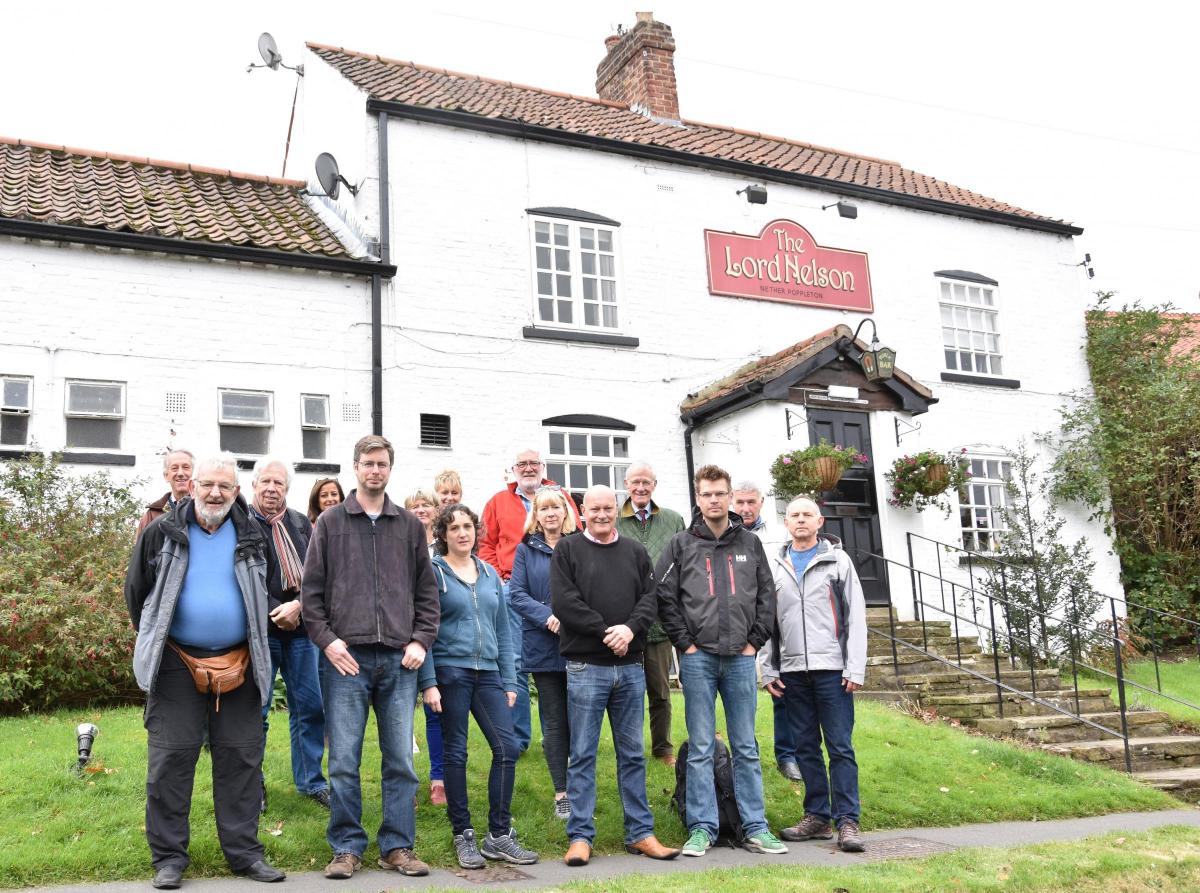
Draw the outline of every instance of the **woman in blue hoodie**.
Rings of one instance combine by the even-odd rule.
[[[539,855],[520,846],[510,820],[515,766],[518,752],[513,732],[512,708],[516,699],[516,680],[508,610],[496,570],[474,555],[480,532],[477,514],[461,504],[443,506],[432,526],[438,555],[433,559],[434,573],[440,593],[441,619],[438,636],[418,674],[424,702],[442,718],[447,814],[452,827],[457,860],[463,868],[482,868],[486,858],[521,864],[537,863]],[[489,803],[488,833],[481,846],[477,843],[470,816],[466,775],[468,722],[472,714],[493,751],[488,787]]]

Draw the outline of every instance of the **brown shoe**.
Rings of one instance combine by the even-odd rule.
[[[838,848],[845,852],[864,852],[865,845],[860,833],[858,823],[849,819],[843,819],[838,822]]]
[[[431,782],[430,789],[430,800],[431,804],[439,806],[445,806],[447,802],[444,783],[440,780]]]
[[[429,866],[417,857],[411,848],[394,848],[376,862],[379,867],[386,870],[395,870],[406,876],[425,876],[429,874]]]
[[[668,752],[654,756],[667,767],[674,767],[677,761],[676,756],[672,753]]]
[[[644,855],[655,860],[672,860],[680,854],[680,850],[666,847],[660,843],[654,835],[650,835],[631,844],[626,844],[625,848],[628,853],[635,855]]]
[[[800,823],[794,826],[782,829],[779,836],[784,840],[794,842],[814,839],[829,839],[833,837],[833,830],[830,822],[812,814],[806,814]]]
[[[350,879],[361,865],[360,857],[351,853],[337,853],[332,860],[324,869],[324,876],[329,879]]]
[[[579,867],[587,865],[589,863],[591,851],[591,845],[586,841],[578,838],[571,843],[564,857],[565,864],[572,867]]]

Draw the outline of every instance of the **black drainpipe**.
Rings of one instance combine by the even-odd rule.
[[[372,364],[372,420],[373,434],[383,435],[383,385],[382,362],[382,279],[377,273],[372,279],[371,318]],[[378,184],[380,209],[379,218],[380,252],[381,262],[387,264],[390,256],[390,237],[388,167],[388,113],[380,112],[378,116],[378,146],[379,168]]]
[[[695,422],[689,421],[686,426],[683,434],[688,487],[690,504],[693,511],[696,507],[695,488],[693,482],[695,472],[692,439],[692,435],[696,427]]]

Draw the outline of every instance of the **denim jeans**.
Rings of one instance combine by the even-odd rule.
[[[852,743],[854,719],[854,698],[842,688],[842,670],[815,670],[810,672],[782,673],[785,705],[805,788],[804,812],[825,819],[848,819],[858,822],[860,814],[858,770]],[[822,738],[829,759],[828,776],[821,750]]]
[[[521,660],[523,645],[522,619],[520,614],[512,609],[509,594],[509,582],[504,582],[503,592],[509,616],[512,646],[517,678],[516,703],[513,709],[513,729],[515,739],[519,752],[523,753],[529,748],[532,738],[531,706],[528,675],[522,671]]]
[[[472,827],[468,801],[467,767],[469,718],[473,715],[492,751],[492,762],[488,777],[489,831],[496,836],[508,834],[512,823],[510,810],[513,793],[515,763],[519,755],[512,732],[512,711],[507,702],[506,692],[498,671],[480,671],[439,664],[437,668],[437,683],[442,699],[442,722],[447,813],[454,835]]]
[[[542,734],[542,748],[552,782],[556,793],[566,792],[568,759],[570,743],[570,729],[567,698],[567,678],[565,672],[533,673],[539,699],[539,717]]]
[[[362,806],[360,767],[368,710],[374,705],[382,760],[382,820],[376,839],[382,854],[398,847],[412,848],[415,835],[414,799],[418,782],[413,766],[412,742],[418,672],[402,668],[403,650],[374,645],[350,645],[348,649],[360,667],[357,675],[342,675],[322,655],[320,673],[329,743],[329,770],[332,808],[326,838],[335,853],[351,853],[361,857],[367,846],[367,836],[361,824]]]
[[[590,844],[595,838],[594,816],[596,800],[596,760],[603,720],[607,711],[616,757],[618,787],[624,812],[625,843],[633,843],[653,834],[653,816],[649,807],[645,782],[644,722],[645,679],[641,661],[616,667],[567,661],[567,693],[570,730],[570,757],[567,772],[567,791],[571,810],[566,829],[569,841],[584,840]]]
[[[774,755],[777,764],[796,761],[796,750],[787,716],[783,698],[771,696],[773,713],[774,741]]]
[[[271,678],[273,686],[277,673],[282,672],[287,698],[292,773],[296,790],[302,794],[311,794],[329,788],[321,769],[325,743],[325,720],[318,674],[319,649],[305,636],[289,637],[285,638],[269,636],[268,641],[272,665]],[[263,707],[263,728],[265,736],[268,728],[271,703]]]
[[[718,817],[715,788],[713,782],[716,723],[715,711],[716,695],[721,695],[733,768],[735,798],[746,836],[752,836],[767,828],[758,747],[755,735],[755,717],[757,701],[757,679],[754,655],[719,656],[699,649],[691,654],[680,653],[680,678],[685,701],[685,717],[689,740],[686,798],[686,811],[690,832],[702,827],[713,841],[717,839]]]
[[[444,772],[443,759],[444,749],[442,724],[440,715],[432,711],[428,705],[423,705],[426,723],[425,728],[426,747],[430,765],[429,777],[431,782],[444,780]]]

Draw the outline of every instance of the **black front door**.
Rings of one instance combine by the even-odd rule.
[[[851,446],[869,458],[866,466],[855,465],[848,469],[834,490],[823,493],[824,532],[838,537],[856,567],[868,606],[888,606],[890,602],[886,563],[876,556],[882,554],[882,549],[868,413],[862,412],[811,408],[807,409],[810,443],[824,441],[843,446]]]

